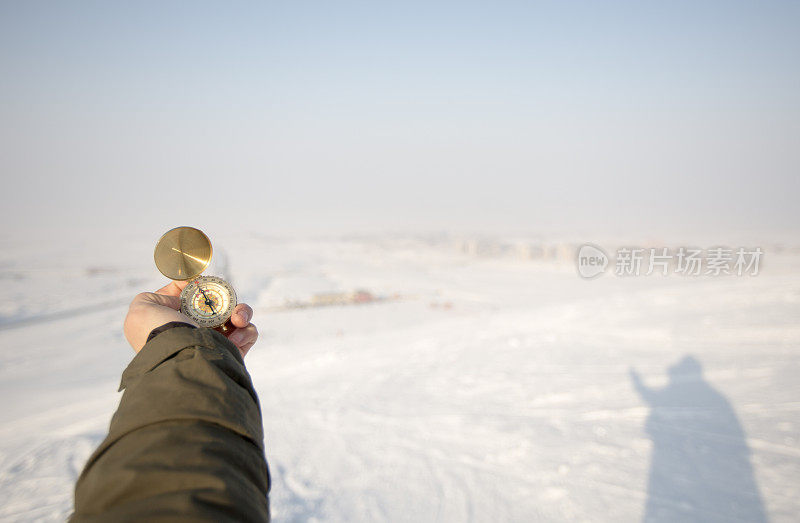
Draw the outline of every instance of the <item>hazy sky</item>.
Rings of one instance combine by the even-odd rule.
[[[182,223],[215,228],[230,226],[271,232],[373,230],[585,231],[614,232],[708,230],[796,231],[800,225],[800,2],[699,2],[680,2],[264,2],[0,2],[0,205],[4,228],[75,227],[166,229]]]

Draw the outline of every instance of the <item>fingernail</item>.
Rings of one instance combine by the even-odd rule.
[[[246,312],[242,311],[243,312],[239,312],[238,314],[242,320],[243,321],[246,323],[250,322],[248,316]]]

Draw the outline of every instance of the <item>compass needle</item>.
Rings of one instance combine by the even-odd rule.
[[[186,286],[181,294],[181,310],[201,326],[216,328],[228,321],[237,303],[235,292],[228,282],[216,276],[199,276],[193,280]]]
[[[211,300],[205,292],[202,287],[198,287],[203,296],[205,301],[205,304],[215,313],[213,301]]]

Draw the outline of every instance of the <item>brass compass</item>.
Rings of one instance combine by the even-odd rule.
[[[200,276],[210,263],[213,250],[209,238],[197,228],[183,226],[169,230],[159,240],[155,248],[154,257],[158,270],[169,279],[189,282],[180,294],[181,311],[202,327],[213,328],[225,334],[233,329],[230,318],[237,303],[236,293],[230,284],[222,278],[215,276]]]

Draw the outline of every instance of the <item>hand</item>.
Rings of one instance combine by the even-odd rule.
[[[124,332],[127,340],[137,353],[143,348],[151,331],[157,327],[173,321],[178,321],[198,326],[192,319],[180,312],[180,293],[188,282],[174,281],[153,293],[147,292],[141,293],[133,299],[124,323]],[[249,322],[253,314],[252,308],[245,304],[238,304],[234,309],[231,321],[236,328],[227,335],[229,339],[239,350],[243,358],[258,339],[257,327]]]

